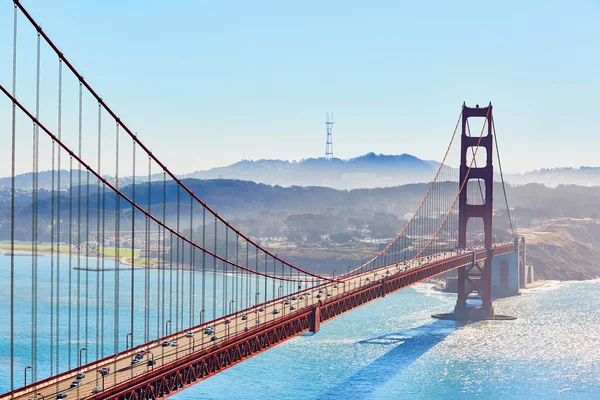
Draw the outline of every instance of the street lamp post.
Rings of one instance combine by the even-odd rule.
[[[195,337],[193,336],[191,337],[190,338],[191,342],[192,340],[192,345],[190,354],[194,352],[195,350]]]
[[[116,354],[114,356],[113,365],[113,369],[116,373],[117,369],[117,364],[118,354]],[[119,375],[115,373],[113,375],[114,379],[114,383],[116,386],[117,382],[117,375]]]
[[[255,299],[255,306],[259,304],[259,300],[260,292],[256,292]]]
[[[232,315],[232,320],[235,320],[236,322],[236,334],[237,332],[237,315],[233,315],[233,310],[235,302],[236,301],[232,299],[230,302],[230,315]]]
[[[27,386],[27,371],[28,369],[32,369],[32,367],[33,366],[29,365],[24,368],[24,386]]]
[[[82,359],[82,353],[83,351],[87,351],[87,349],[88,348],[84,347],[80,349],[79,354],[79,370],[81,369]]]
[[[170,320],[169,319],[166,323],[166,328],[165,326],[166,332],[167,337],[170,333],[170,326],[172,321]]]
[[[105,386],[105,374],[101,371],[103,370],[99,370],[96,372],[102,376],[102,390],[104,390]]]
[[[83,351],[86,351],[87,353],[87,349],[88,348],[84,347],[79,350],[79,360],[78,373],[80,373],[81,372],[82,356]],[[77,388],[78,398],[79,396],[79,385]]]
[[[201,321],[201,325],[205,324],[204,323],[204,319],[205,311],[207,311],[203,309],[202,311],[201,309],[201,315],[200,319]],[[201,331],[201,336],[202,348],[204,345],[204,337],[205,335],[203,331]]]
[[[129,348],[129,338],[131,335],[131,344],[133,348],[133,336],[131,332],[129,333],[127,333],[126,338],[126,350],[130,349]]]

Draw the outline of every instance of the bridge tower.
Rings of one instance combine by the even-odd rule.
[[[491,102],[487,107],[480,107],[470,108],[463,104],[461,146],[461,156],[459,185],[465,185],[459,196],[458,248],[463,248],[467,246],[468,221],[472,218],[479,218],[483,221],[484,231],[484,243],[488,253],[482,267],[475,259],[469,266],[461,267],[458,271],[458,298],[455,310],[455,318],[460,319],[483,319],[494,318],[494,311],[492,303],[492,260],[493,252],[492,248],[493,190],[493,117]],[[467,122],[469,118],[486,118],[487,134],[469,136],[467,130]],[[469,190],[469,184],[477,182],[483,184],[485,193],[481,204],[472,204],[468,198]],[[486,161],[485,165],[472,164],[473,155],[476,150],[478,155],[483,149],[486,154]],[[467,300],[479,300],[483,303],[477,307],[467,307]]]
[[[476,218],[482,220],[484,229],[484,243],[486,251],[485,258],[477,260],[477,254],[481,255],[481,250],[472,252],[472,259],[468,266],[459,267],[457,285],[458,299],[453,313],[447,314],[433,314],[433,318],[467,321],[487,320],[491,319],[500,320],[512,320],[516,317],[495,314],[492,302],[492,267],[494,254],[492,233],[493,209],[493,147],[494,141],[492,103],[485,107],[470,108],[463,104],[462,114],[461,159],[459,175],[459,184],[462,189],[459,194],[458,239],[458,249],[467,248],[468,221]],[[485,125],[488,132],[476,133],[473,137],[468,133],[468,118],[486,118]],[[469,190],[469,182],[479,185],[482,197],[481,201],[473,201],[468,196],[474,192]],[[485,151],[485,165],[477,164],[473,159],[475,154],[480,154]],[[481,304],[467,306],[467,300],[480,300]]]

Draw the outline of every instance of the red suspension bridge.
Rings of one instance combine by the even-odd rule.
[[[153,399],[166,397],[304,332],[318,332],[320,324],[409,285],[458,269],[458,298],[454,313],[438,316],[462,320],[497,319],[492,303],[494,258],[516,259],[517,280],[522,280],[525,244],[514,235],[505,189],[502,193],[505,212],[494,214],[494,156],[500,165],[492,107],[462,107],[445,153],[419,206],[397,236],[375,257],[339,275],[324,275],[291,264],[234,227],[194,193],[187,182],[174,175],[104,101],[17,0],[11,14],[4,3],[1,15],[12,15],[12,69],[0,79],[0,121],[4,142],[12,144],[1,168],[11,173],[11,186],[2,189],[8,201],[1,220],[10,258],[10,270],[4,283],[10,305],[0,317],[11,339],[5,350],[9,357],[7,391],[0,399],[58,398]],[[493,229],[493,219],[504,218],[505,229]],[[32,172],[25,186],[18,177],[21,172]],[[471,132],[471,119],[482,121],[481,128]],[[39,301],[46,302],[43,313]]]

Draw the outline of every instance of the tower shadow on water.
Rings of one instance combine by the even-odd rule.
[[[458,328],[466,323],[455,321],[437,320],[432,323],[401,331],[387,334],[357,342],[355,346],[387,346],[391,349],[375,360],[321,394],[317,399],[363,399],[391,380],[402,371],[407,368],[436,345],[441,342]]]

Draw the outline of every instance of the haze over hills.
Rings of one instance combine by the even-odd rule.
[[[600,167],[594,167],[582,166],[578,168],[565,167],[559,168],[544,168],[539,170],[529,171],[522,173],[507,174],[505,178],[507,181],[513,184],[539,183],[549,187],[555,187],[559,185],[597,186],[600,186]]]
[[[431,182],[441,162],[433,160],[423,160],[409,154],[388,155],[368,153],[362,156],[346,160],[340,159],[327,160],[323,158],[311,158],[297,162],[280,160],[244,160],[225,167],[217,167],[184,175],[185,178],[212,179],[235,179],[246,180],[273,185],[288,186],[323,186],[338,189],[349,189],[390,187],[414,183]],[[550,187],[561,185],[600,186],[600,167],[583,167],[577,168],[567,167],[535,170],[526,172],[505,174],[505,181],[511,184],[518,185],[537,183]],[[499,172],[496,168],[495,181],[501,181]],[[444,166],[451,171],[456,169],[449,166]]]
[[[234,179],[287,187],[296,186],[320,186],[343,190],[391,187],[414,183],[431,182],[440,164],[434,160],[423,160],[410,154],[392,155],[376,154],[371,152],[355,158],[341,159],[310,158],[299,161],[277,160],[243,160],[227,166],[211,168],[181,175],[180,178],[209,179]],[[511,184],[521,185],[531,183],[539,183],[549,187],[554,187],[565,184],[572,184],[582,186],[600,186],[600,167],[583,167],[577,168],[569,167],[537,170],[520,173],[505,174],[505,180]],[[70,171],[62,169],[60,175],[60,189],[66,189],[70,183],[70,178],[76,186],[79,178],[79,170]],[[20,189],[32,189],[33,173],[26,173],[15,176],[16,187]],[[38,177],[38,186],[42,189],[50,190],[52,186],[52,171],[40,171]],[[132,183],[132,177],[119,177],[119,186],[123,187]],[[2,177],[0,181],[0,187],[11,187],[11,177]],[[156,174],[151,177],[152,181],[163,180],[162,174]],[[143,182],[147,180],[147,176],[138,175],[135,182]],[[59,174],[54,174],[54,188],[58,188]],[[81,171],[82,184],[86,184],[86,171]],[[90,185],[96,186],[96,179],[90,175]],[[455,168],[444,166],[446,170],[457,172]],[[114,183],[114,176],[105,176],[109,181]],[[497,169],[495,181],[501,181]]]
[[[206,170],[180,175],[180,178],[211,179],[234,179],[281,186],[319,186],[343,189],[390,187],[411,183],[430,182],[440,164],[434,161],[425,161],[408,154],[388,155],[368,153],[362,156],[345,160],[337,158],[330,160],[323,158],[310,158],[299,161],[275,160],[243,160],[225,167],[217,167]],[[25,173],[15,177],[16,187],[22,189],[32,188],[33,173]],[[38,187],[49,190],[52,186],[52,175],[50,171],[40,171],[38,177]],[[71,172],[63,169],[60,174],[61,188],[68,188]],[[11,187],[11,177],[2,177],[0,181],[0,187]],[[119,187],[133,183],[131,177],[119,177]],[[79,175],[78,170],[72,170],[73,183],[77,184]],[[162,174],[154,174],[152,180],[163,180]],[[143,182],[148,179],[143,176],[136,176],[136,182]],[[58,186],[58,174],[55,174],[54,187]],[[82,171],[83,181],[85,185],[86,171]],[[90,177],[90,184],[96,185],[95,179]],[[109,181],[114,182],[114,177],[105,176]]]
[[[343,189],[386,187],[430,181],[435,173],[437,166],[409,154],[393,155],[376,154],[371,152],[361,156],[345,160],[337,158],[330,160],[323,158],[310,158],[299,161],[269,160],[244,160],[228,166],[213,168],[203,171],[197,171],[183,176],[187,178],[208,179],[237,179],[246,180],[273,185],[290,186],[322,186]]]

